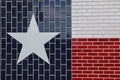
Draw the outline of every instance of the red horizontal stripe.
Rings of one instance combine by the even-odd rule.
[[[120,46],[120,39],[118,38],[76,38],[72,39],[72,74],[73,72],[72,76],[72,80],[120,80],[120,48],[119,50]]]

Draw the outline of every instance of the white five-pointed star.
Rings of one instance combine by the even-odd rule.
[[[58,34],[60,33],[54,32],[51,33],[47,32],[39,32],[39,31],[35,18],[33,13],[32,19],[31,19],[29,27],[27,32],[23,33],[7,33],[10,35],[14,38],[21,43],[22,43],[22,47],[21,51],[19,55],[19,57],[17,61],[17,64],[27,57],[28,56],[33,53],[34,53],[45,61],[49,64],[50,63],[47,56],[44,46],[45,42],[46,44],[47,42]]]

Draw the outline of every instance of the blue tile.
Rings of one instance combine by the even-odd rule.
[[[23,63],[23,69],[27,69],[28,68],[27,65],[27,60],[24,60]]]
[[[18,11],[22,11],[22,3],[20,2],[18,2],[17,6],[18,4]]]
[[[33,76],[29,76],[28,79],[29,80],[33,80]]]
[[[1,4],[2,6],[6,6],[6,0],[1,0]]]
[[[5,71],[1,71],[1,80],[5,80],[5,75],[6,77],[5,72]]]
[[[28,58],[28,64],[32,64],[33,62],[33,55],[30,55]]]
[[[16,40],[14,39],[12,39],[12,48],[16,48],[17,47],[16,44]]]
[[[11,55],[7,55],[7,63],[10,64],[11,62]]]
[[[7,32],[11,32],[11,23],[7,23]]]
[[[67,79],[70,80],[71,80],[72,73],[70,72],[72,71],[67,71]]]
[[[16,60],[12,60],[12,69],[16,69],[16,67],[17,63],[16,65],[17,61]]]
[[[55,76],[50,76],[50,80],[55,80]]]
[[[18,44],[17,48],[19,53],[20,53],[22,46],[22,44]]]
[[[27,27],[27,18],[23,18],[23,27]],[[27,31],[27,30],[26,29],[26,31]]]
[[[1,45],[2,48],[6,48],[6,40],[4,39],[2,39],[2,47]]]
[[[39,68],[39,74],[44,74],[44,69],[43,65],[40,65]]]
[[[64,11],[65,11],[65,1],[61,1],[61,10]]]
[[[7,34],[7,43],[11,43],[11,36]]]
[[[34,15],[37,16],[38,16],[38,7],[35,7],[34,10]],[[36,21],[38,25],[38,18],[36,16]]]
[[[12,6],[16,6],[16,0],[12,0]]]
[[[56,39],[56,48],[60,48],[60,39]]]
[[[16,18],[12,18],[12,27],[16,27],[17,23],[16,25],[17,21],[16,23],[17,19]]]
[[[45,63],[45,69],[49,70],[49,64],[47,63]]]
[[[32,11],[32,2],[28,2],[28,11]]]
[[[61,21],[65,21],[65,15],[66,13],[65,12],[61,12]]]
[[[67,18],[67,27],[72,27],[71,26],[71,18]],[[72,30],[67,30],[70,31]],[[69,12],[69,11],[68,10],[68,12]],[[67,13],[67,15],[68,15],[68,14]],[[70,28],[70,29],[71,29],[72,28]]]
[[[61,74],[64,75],[66,74],[66,65],[62,65],[61,68]]]
[[[6,50],[3,50],[2,49],[1,54],[2,59],[6,59]]]
[[[22,13],[18,13],[18,17],[16,18],[18,18],[18,22],[23,22],[22,21]],[[19,23],[19,24],[20,24],[21,23]],[[22,27],[22,26],[21,25],[21,27]]]
[[[54,27],[54,23],[50,23],[50,32],[54,32],[55,31]]]
[[[45,0],[45,6],[48,6],[49,4],[49,0]]]
[[[62,76],[61,80],[66,80],[66,76]],[[69,80],[71,80],[70,78]]]
[[[49,7],[45,7],[44,10],[45,14],[44,15],[45,17],[49,16]]]
[[[68,6],[66,12],[67,16],[71,16],[71,8],[69,7]],[[72,22],[68,23],[71,24],[71,23]]]
[[[7,76],[6,79],[7,80],[11,80],[11,76]]]
[[[28,72],[29,74],[33,74],[33,65],[29,65],[28,68]]]
[[[22,65],[18,65],[17,74],[22,74]]]
[[[72,66],[71,62],[72,64],[71,60],[68,60],[67,63],[67,69],[70,70],[71,70],[71,64]]]
[[[7,65],[7,71],[6,69],[7,73],[7,74],[11,74],[11,65]]]
[[[56,69],[59,70],[60,68],[60,60],[56,60]]]
[[[11,13],[7,13],[7,22],[11,22]]]
[[[38,69],[38,60],[34,60],[34,70],[37,69]]]
[[[61,26],[61,32],[65,32],[66,30],[66,26],[65,28],[66,24],[65,23],[61,23],[62,28]]]
[[[16,8],[12,8],[12,16],[15,17],[16,17],[17,13],[16,12]]]
[[[55,18],[54,13],[54,1],[50,1],[50,21],[54,21],[54,16]]]
[[[66,53],[66,44],[61,44],[61,51],[62,53]]]
[[[71,39],[67,39],[67,48],[71,48]]]
[[[6,18],[1,18],[2,27],[6,27],[6,23],[5,25],[6,21]]]
[[[22,23],[18,23],[18,32],[22,32]]]
[[[50,53],[54,53],[55,51],[55,45],[54,44],[50,44]]]
[[[67,50],[67,59],[71,59],[71,50]]]
[[[34,5],[37,6],[38,6],[38,0],[32,0],[34,1]]]
[[[59,16],[60,16],[60,7],[56,7],[56,14],[54,15]],[[60,18],[59,17],[59,19],[60,19]],[[56,27],[57,27],[57,26],[56,25]]]
[[[61,58],[61,62],[62,64],[66,64],[66,55],[62,55]]]
[[[23,0],[23,6],[27,6],[27,0]]]
[[[11,11],[11,2],[7,2],[7,11]]]
[[[6,64],[6,60],[1,60],[1,69],[5,69],[6,67],[5,68]],[[1,72],[1,74],[2,74],[2,73]],[[3,80],[4,80],[4,79],[3,78]]]
[[[17,76],[17,80],[22,80],[22,76]]]
[[[66,4],[68,5],[71,5],[71,0],[66,0]]]
[[[27,80],[27,74],[28,76],[27,72],[28,71],[23,71],[23,80]]]
[[[45,18],[45,27],[49,27],[49,18]],[[49,12],[46,13],[49,14]]]
[[[45,71],[45,80],[49,80],[49,71]]]
[[[60,50],[56,50],[56,54],[55,52],[56,56],[56,59],[60,59]]]
[[[60,5],[61,1],[60,3],[60,0],[54,0],[56,1],[56,5]]]
[[[56,66],[52,65],[50,67],[50,73],[51,75],[55,74],[55,67]]]
[[[4,17],[6,16],[6,8],[1,8],[1,16]]]
[[[39,21],[43,21],[43,12],[40,12],[39,15]]]
[[[34,80],[38,80],[38,71],[34,71]]]
[[[2,29],[2,33],[1,31],[2,35],[2,38],[6,38],[6,29]]]
[[[39,11],[43,11],[44,5],[44,3],[43,2],[39,2]]]
[[[12,80],[16,80],[16,71],[12,71]]]
[[[54,64],[55,62],[55,56],[54,55],[50,55],[50,64]]]
[[[55,74],[56,80],[60,80],[60,71],[56,71],[56,76]]]
[[[16,59],[16,57],[17,53],[16,55],[17,51],[16,50],[12,50],[12,59]]]
[[[55,22],[56,20],[56,27],[60,27],[60,18],[56,18]],[[59,14],[59,13],[58,12],[58,14]]]

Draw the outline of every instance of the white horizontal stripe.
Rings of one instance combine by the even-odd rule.
[[[102,38],[103,36],[103,38],[107,37],[108,38],[113,38],[111,37],[116,38],[116,37],[119,38],[120,36],[120,0],[72,0],[72,37],[74,38],[78,37],[76,38],[86,38],[84,37],[89,38],[90,36],[90,38],[94,37],[93,38],[97,37],[98,38]]]

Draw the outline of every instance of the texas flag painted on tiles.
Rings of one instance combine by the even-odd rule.
[[[0,60],[0,80],[120,80],[120,0],[0,0],[0,26],[1,46],[0,51],[1,49]]]

